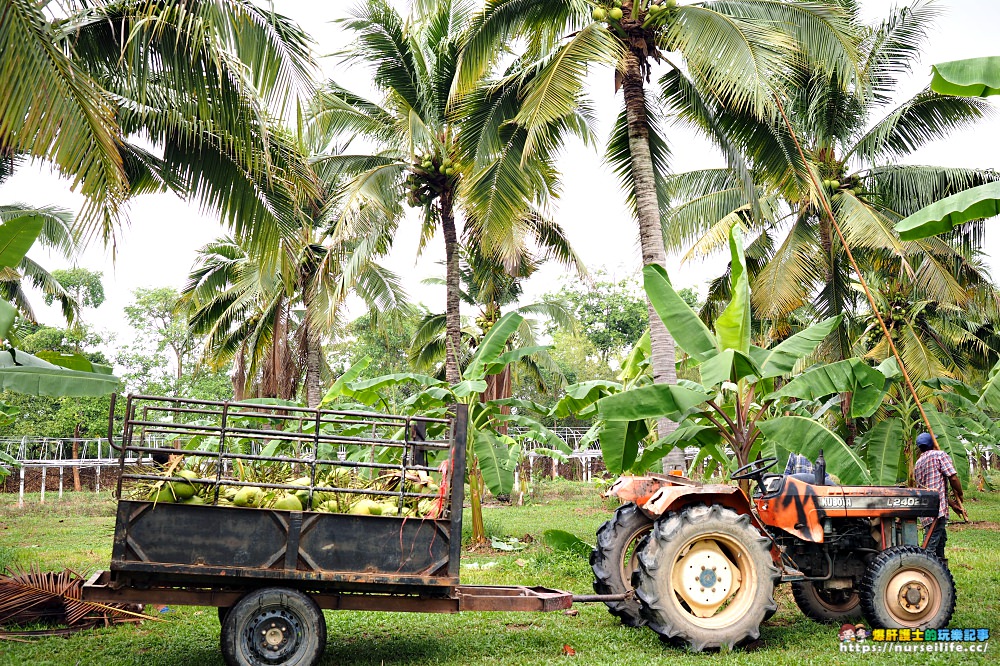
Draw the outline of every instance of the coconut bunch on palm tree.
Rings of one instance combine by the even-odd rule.
[[[844,316],[843,322],[821,351],[830,361],[876,350],[872,345],[856,351],[853,344],[864,327],[869,306],[858,289],[835,227],[823,212],[822,199],[827,199],[846,242],[868,276],[883,285],[904,285],[909,299],[940,304],[937,310],[962,309],[996,310],[997,295],[975,257],[982,237],[977,225],[943,237],[903,242],[892,227],[905,216],[946,195],[997,178],[993,171],[904,164],[906,157],[922,146],[969,127],[991,113],[984,101],[943,96],[926,89],[899,104],[892,100],[900,76],[910,71],[939,7],[935,3],[922,0],[897,10],[881,23],[857,28],[862,36],[860,78],[845,91],[843,81],[820,65],[804,60],[795,75],[799,85],[783,98],[785,117],[767,123],[719,100],[693,96],[687,83],[673,72],[660,80],[665,99],[686,121],[716,139],[728,153],[745,157],[743,169],[714,169],[671,175],[668,184],[673,203],[663,219],[670,248],[687,248],[686,260],[721,249],[732,227],[739,225],[754,235],[746,250],[756,316],[762,319],[761,338],[781,339],[792,333],[796,318]],[[728,298],[725,275],[713,281],[703,315],[711,321]],[[753,196],[747,196],[744,173],[753,176]],[[793,142],[800,141],[808,161],[801,163]],[[942,356],[942,366],[958,367]]]

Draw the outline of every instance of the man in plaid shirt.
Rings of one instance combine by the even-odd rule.
[[[921,453],[914,467],[914,474],[918,486],[937,492],[939,499],[939,512],[937,521],[926,548],[944,561],[944,550],[947,538],[946,527],[948,516],[948,507],[946,495],[946,480],[950,483],[959,501],[963,499],[962,486],[953,463],[946,452],[934,449],[933,439],[929,433],[920,433],[916,439],[916,444]],[[929,517],[922,520],[925,530],[933,520]]]

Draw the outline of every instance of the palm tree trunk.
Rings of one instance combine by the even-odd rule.
[[[458,362],[458,353],[461,343],[459,264],[458,240],[453,207],[452,191],[447,188],[440,198],[440,210],[442,230],[445,242],[446,262],[446,351],[445,372],[448,383],[454,385],[460,381],[460,374]]]
[[[646,113],[644,82],[638,55],[629,50],[626,57],[626,69],[622,85],[624,94],[631,161],[631,168],[636,196],[636,204],[643,265],[665,264],[665,250],[655,183],[654,166],[649,146],[648,117]],[[676,383],[676,374],[674,341],[647,298],[650,327],[651,356],[654,383]],[[683,450],[673,449],[664,459],[664,471],[684,468]],[[661,438],[676,429],[676,423],[664,418],[658,422],[658,434]]]
[[[305,329],[302,339],[305,346],[306,374],[305,378],[306,400],[309,407],[314,408],[318,406],[322,398],[322,388],[320,376],[321,364],[321,343],[315,329],[307,314],[302,325]]]

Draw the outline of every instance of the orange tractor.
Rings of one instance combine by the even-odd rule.
[[[756,488],[751,498],[738,486],[699,483],[685,477],[668,475],[622,476],[606,492],[624,503],[599,530],[591,558],[597,594],[624,595],[623,599],[607,602],[610,612],[631,626],[648,625],[665,640],[699,650],[748,643],[759,638],[760,624],[775,612],[774,585],[789,581],[797,606],[812,619],[825,622],[853,621],[863,616],[871,628],[936,628],[946,626],[954,609],[956,592],[947,564],[922,546],[918,538],[918,520],[939,514],[936,492],[903,488],[826,485],[825,464],[817,464],[815,476],[765,473],[779,461],[772,457],[745,464],[730,476],[735,480],[754,480]]]

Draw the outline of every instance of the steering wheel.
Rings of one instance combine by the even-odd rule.
[[[760,478],[763,473],[778,463],[778,457],[769,457],[753,461],[739,468],[729,476],[733,480],[752,479],[757,480],[760,484]]]

